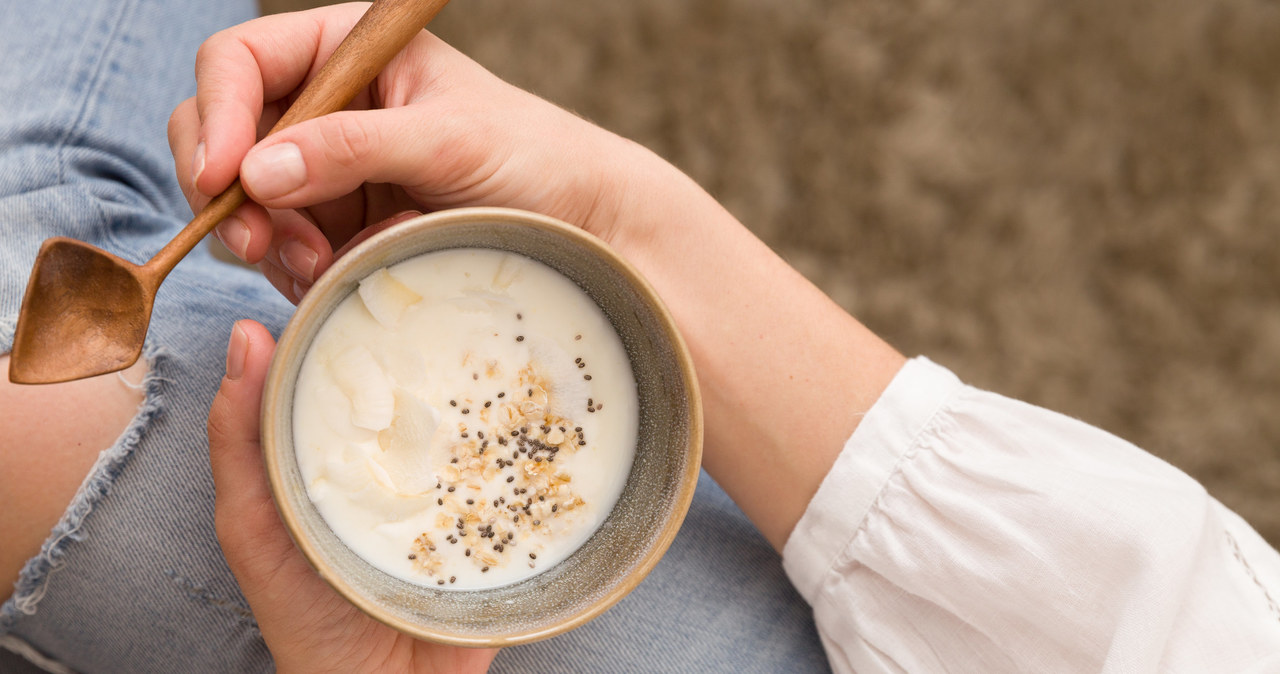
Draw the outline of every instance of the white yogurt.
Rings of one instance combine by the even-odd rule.
[[[556,565],[584,543],[607,516],[621,492],[633,460],[637,435],[636,385],[622,343],[599,307],[575,284],[544,265],[523,256],[485,249],[458,249],[427,254],[376,272],[361,282],[360,292],[344,300],[322,326],[301,367],[294,402],[294,443],[309,496],[333,531],[357,554],[385,572],[416,583],[452,589],[480,589],[513,583]]]

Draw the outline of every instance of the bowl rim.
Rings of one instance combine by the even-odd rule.
[[[433,642],[466,647],[504,647],[540,641],[579,627],[607,610],[638,586],[668,550],[688,512],[701,469],[704,428],[701,397],[691,355],[670,313],[655,290],[633,265],[595,235],[549,216],[513,208],[471,207],[439,211],[415,217],[370,236],[334,262],[304,297],[278,340],[267,375],[261,406],[261,449],[273,501],[287,532],[312,568],[336,592],[368,616],[403,633]],[[297,513],[287,499],[276,496],[286,491],[282,440],[277,437],[270,412],[283,404],[287,366],[281,359],[281,354],[306,350],[299,334],[301,322],[309,322],[325,296],[335,292],[344,277],[368,251],[392,245],[421,231],[489,221],[515,223],[574,240],[615,268],[639,295],[656,318],[675,355],[681,377],[688,393],[686,407],[689,423],[688,459],[666,523],[633,569],[616,584],[569,618],[548,626],[491,636],[469,636],[425,627],[383,612],[324,562],[315,543],[302,537]]]

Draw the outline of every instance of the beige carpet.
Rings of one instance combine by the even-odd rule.
[[[907,354],[926,354],[978,385],[1071,414],[1135,442],[1189,472],[1275,543],[1280,543],[1280,76],[1280,4],[1263,0],[1025,0],[847,0],[642,0],[595,2],[467,0],[446,8],[434,30],[500,75],[655,149],[694,176],[743,221],[848,309]],[[273,0],[268,11],[315,4]]]

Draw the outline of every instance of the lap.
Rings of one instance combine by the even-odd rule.
[[[39,599],[30,614],[15,609],[21,602],[10,601],[0,612],[0,635],[8,630],[50,657],[82,671],[126,669],[130,671],[270,671],[271,663],[251,615],[220,555],[213,527],[213,491],[203,427],[208,405],[218,385],[227,335],[233,321],[248,314],[278,333],[292,310],[258,275],[201,257],[182,264],[158,305],[147,350],[146,400],[130,431],[102,457],[40,556],[30,564],[18,591]],[[787,582],[776,554],[714,482],[703,474],[686,522],[665,557],[641,585],[612,609],[585,626],[554,639],[502,652],[492,671],[723,671],[728,672],[827,671],[808,607]]]

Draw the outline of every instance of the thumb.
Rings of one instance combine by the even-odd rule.
[[[390,183],[407,187],[411,192],[444,193],[459,190],[482,180],[484,167],[495,166],[496,134],[484,133],[477,118],[462,120],[447,114],[429,113],[425,104],[393,108],[339,112],[296,124],[267,137],[244,157],[240,172],[243,185],[252,200],[270,208],[300,208],[345,196],[364,183]]]
[[[324,629],[325,624],[343,626],[357,612],[316,575],[292,542],[274,506],[263,466],[259,436],[259,410],[269,362],[275,347],[269,331],[256,322],[246,320],[236,323],[229,342],[226,375],[211,407],[208,423],[211,463],[216,491],[215,520],[218,538],[226,560],[252,610],[260,630],[279,666],[281,660],[305,655],[316,634],[332,634]]]
[[[258,575],[253,567],[264,564],[273,566],[292,553],[290,540],[275,510],[264,469],[259,436],[261,398],[269,363],[274,350],[274,341],[266,328],[255,322],[246,320],[235,323],[228,346],[227,372],[211,406],[207,424],[211,465],[215,488],[215,521],[218,537],[230,566],[242,583]]]

